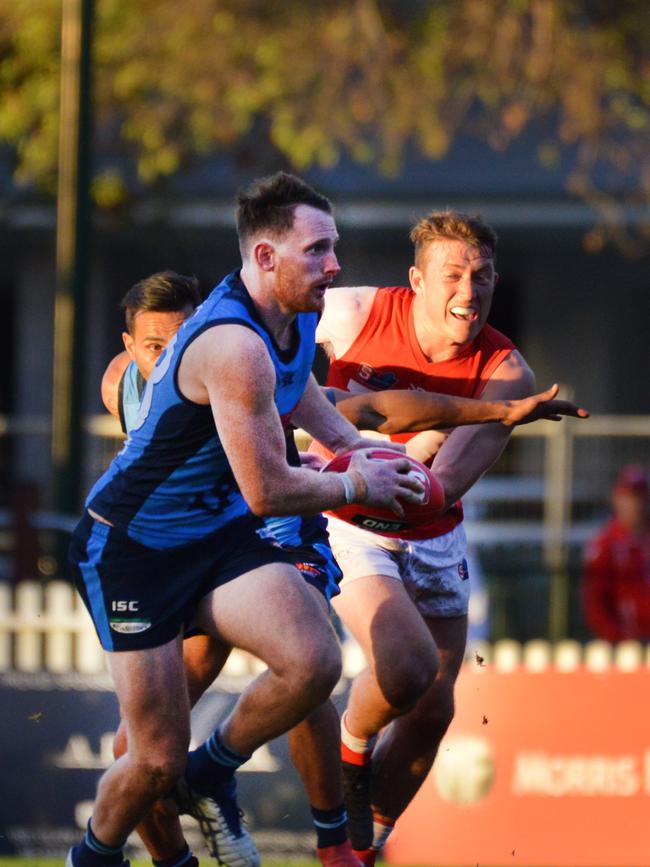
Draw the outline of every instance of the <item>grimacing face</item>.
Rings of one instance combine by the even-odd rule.
[[[321,312],[324,306],[325,293],[340,270],[335,251],[338,235],[333,217],[328,213],[307,205],[298,205],[295,210],[293,227],[278,240],[271,242],[273,265],[275,276],[274,295],[281,308],[287,313],[310,312]]]
[[[124,332],[122,335],[125,348],[129,356],[136,364],[144,380],[148,379],[158,358],[169,341],[176,333],[182,324],[193,312],[193,308],[189,305],[179,311],[150,311],[144,310],[136,313],[132,324],[133,333]]]
[[[470,343],[477,335],[487,320],[497,279],[492,253],[485,247],[479,248],[462,240],[440,239],[431,242],[421,255],[420,267],[413,265],[409,273],[411,285],[418,297],[417,301],[418,313],[425,316],[428,329],[451,344],[460,345]]]

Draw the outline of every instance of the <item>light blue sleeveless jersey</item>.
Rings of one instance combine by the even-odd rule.
[[[254,330],[265,343],[276,372],[275,404],[281,417],[286,421],[301,398],[310,374],[315,348],[316,313],[303,313],[296,317],[291,348],[285,351],[279,348],[260,319],[238,271],[227,276],[179,330],[159,359],[146,385],[139,410],[125,446],[90,492],[85,505],[142,544],[159,549],[175,547],[200,539],[249,511],[236,483],[217,433],[210,406],[197,405],[182,396],[177,385],[178,367],[185,349],[202,332],[219,324],[236,323]],[[242,431],[241,436],[254,436],[256,431]]]
[[[127,434],[132,430],[136,422],[146,382],[142,376],[135,362],[131,361],[125,370],[119,383],[118,406],[119,417],[123,433]]]

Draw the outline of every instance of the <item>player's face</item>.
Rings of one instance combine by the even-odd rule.
[[[295,210],[293,228],[273,244],[274,268],[274,295],[282,310],[287,313],[310,312],[323,312],[325,293],[341,269],[334,250],[339,237],[332,216],[318,209],[305,205],[299,205]]]
[[[478,248],[461,240],[439,240],[431,243],[423,253],[420,267],[413,266],[410,271],[411,284],[419,298],[419,310],[426,318],[429,328],[442,336],[452,344],[467,344],[475,338],[487,320],[497,279],[493,257],[486,248]]]
[[[623,490],[613,492],[612,499],[613,505],[616,516],[627,529],[633,532],[637,532],[641,530],[648,524],[649,514],[649,505],[648,498],[644,495],[636,492]]]
[[[184,321],[193,311],[193,307],[189,306],[180,311],[167,311],[163,312],[143,311],[136,314],[133,321],[133,334],[123,332],[123,339],[126,350],[131,358],[136,364],[145,381],[149,377],[158,358],[169,341],[176,333]]]

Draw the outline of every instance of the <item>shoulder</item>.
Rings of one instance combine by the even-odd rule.
[[[482,395],[483,399],[514,399],[528,396],[534,392],[535,386],[535,375],[521,353],[513,347],[491,374],[488,380]]]
[[[208,363],[212,365],[222,366],[227,365],[232,366],[268,355],[265,343],[257,330],[247,323],[238,321],[213,324],[205,328],[186,348],[183,359],[184,365],[189,359],[197,364]]]
[[[128,367],[131,362],[127,352],[124,351],[115,356],[108,365],[103,375],[101,385],[101,394],[104,405],[111,414],[118,416],[119,412],[118,404],[119,400],[119,386],[123,376]]]
[[[369,285],[359,287],[338,287],[329,289],[325,296],[325,308],[317,329],[317,341],[321,343],[331,343],[335,356],[340,357],[354,341],[367,321],[378,289]]]
[[[259,387],[266,388],[275,380],[274,368],[265,343],[256,331],[241,323],[227,323],[206,328],[186,349],[179,365],[179,385],[184,396],[197,402],[206,402],[207,394],[219,392],[222,396],[230,391],[240,397],[243,390],[257,391]]]

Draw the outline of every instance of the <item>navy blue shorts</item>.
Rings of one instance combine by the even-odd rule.
[[[160,646],[173,639],[191,618],[200,600],[212,590],[255,568],[275,562],[293,563],[292,557],[276,544],[258,536],[259,520],[253,516],[242,516],[204,539],[172,549],[154,550],[132,540],[121,530],[96,521],[87,512],[74,531],[69,553],[69,563],[76,586],[90,614],[102,646],[106,651],[139,650]]]
[[[306,582],[313,586],[321,593],[329,604],[332,597],[340,593],[339,586],[342,575],[331,549],[328,541],[320,541],[295,547],[289,546],[283,546],[284,550],[289,557],[290,561],[301,573]]]

